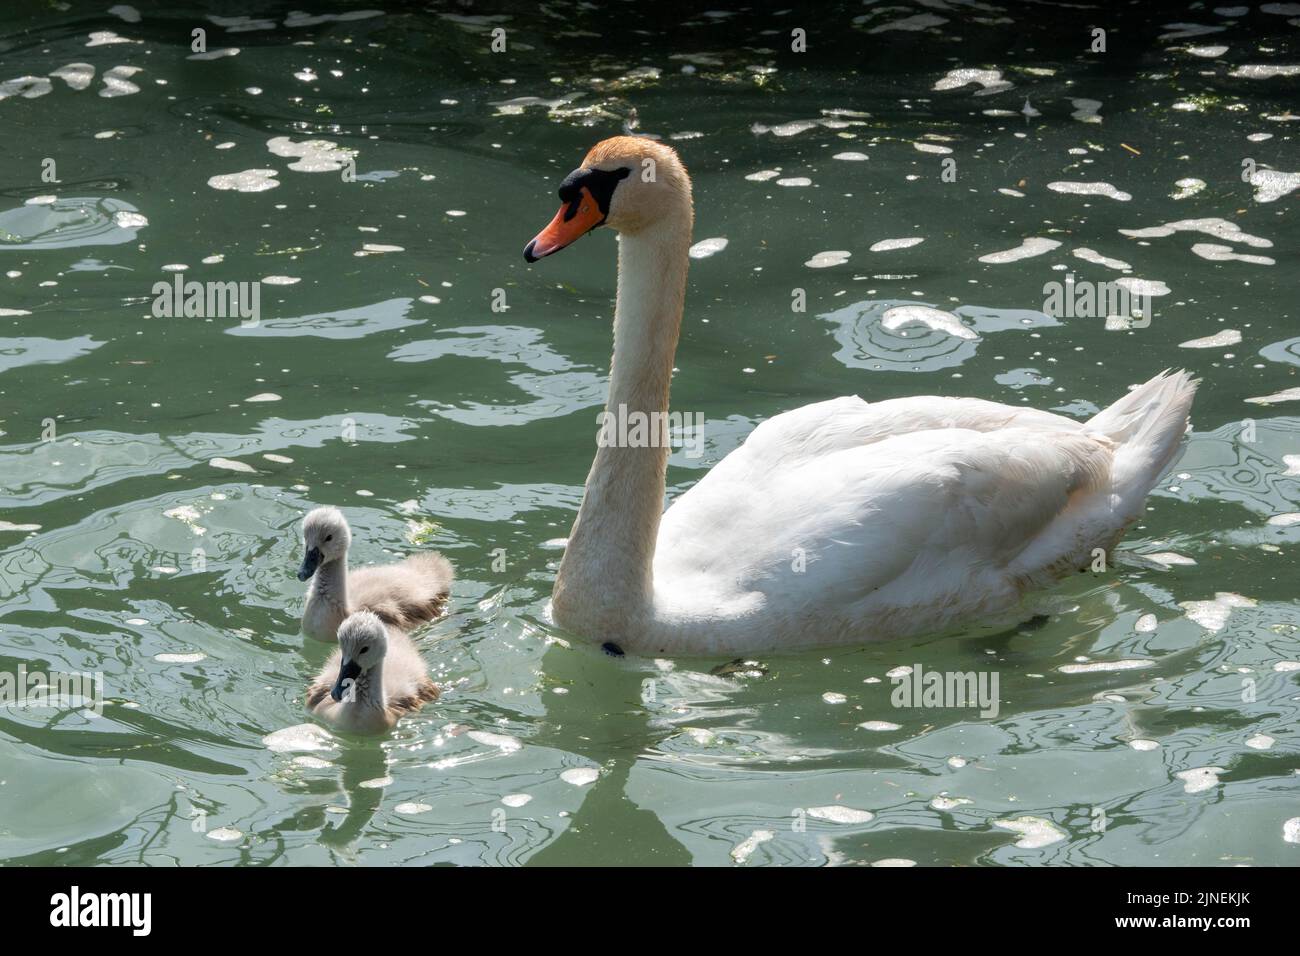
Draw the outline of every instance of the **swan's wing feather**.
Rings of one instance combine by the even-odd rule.
[[[675,580],[677,593],[724,594],[723,606],[734,613],[773,602],[850,606],[892,587],[896,600],[922,602],[944,592],[978,587],[995,591],[1021,552],[1070,511],[1072,501],[1105,487],[1111,461],[1111,442],[1086,433],[1077,423],[1046,414],[1023,417],[1007,406],[970,408],[967,400],[925,400],[905,410],[912,427],[950,417],[985,428],[942,426],[906,431],[894,415],[894,432],[880,434],[886,423],[877,420],[852,426],[843,404],[817,419],[822,431],[812,438],[791,436],[781,449],[772,446],[782,429],[770,429],[760,442],[747,441],[680,498],[663,517],[655,562],[656,584]],[[846,436],[870,436],[872,440],[852,444]]]

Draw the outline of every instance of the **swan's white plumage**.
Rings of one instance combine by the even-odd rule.
[[[665,651],[672,651],[674,631],[694,645],[735,651],[771,647],[771,631],[782,632],[782,647],[870,640],[937,631],[1012,607],[1027,590],[1089,565],[1094,548],[1109,549],[1136,513],[1182,436],[1193,387],[1185,372],[1156,378],[1137,391],[1165,402],[1142,417],[1149,422],[1168,412],[1160,449],[1143,432],[1135,449],[1103,430],[1119,416],[1085,424],[1049,413],[973,399],[918,397],[869,404],[853,396],[807,406],[768,420],[666,511],[661,523],[654,559],[655,613],[667,622]],[[1116,469],[1127,460],[1146,464],[1126,475]]]

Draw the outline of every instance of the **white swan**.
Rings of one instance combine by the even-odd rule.
[[[428,676],[424,661],[407,635],[386,625],[378,616],[368,611],[361,611],[347,616],[337,630],[338,647],[308,690],[306,702],[313,714],[337,730],[355,734],[379,734],[389,731],[402,716],[419,710],[424,703],[439,699],[439,689]]]
[[[1016,610],[1023,593],[1091,564],[1094,549],[1110,549],[1135,517],[1184,435],[1196,383],[1184,372],[1158,375],[1085,423],[1044,412],[969,398],[918,397],[869,403],[851,396],[809,405],[765,421],[735,450],[661,514],[668,450],[663,428],[649,447],[600,441],[554,586],[551,616],[564,629],[642,654],[734,653],[853,643],[936,632]],[[607,413],[665,413],[683,306],[693,216],[690,179],[672,148],[639,137],[618,137],[598,143],[559,189],[563,207],[524,251],[529,263],[551,254],[603,223],[619,232],[618,285]]]
[[[454,575],[451,563],[438,552],[418,553],[394,564],[368,567],[348,572],[347,554],[351,541],[351,530],[342,512],[333,507],[320,507],[310,512],[303,521],[304,560],[298,572],[299,581],[311,579],[301,624],[304,635],[319,641],[334,643],[339,626],[349,613],[362,609],[371,610],[387,623],[403,631],[409,631],[437,617],[444,609]]]

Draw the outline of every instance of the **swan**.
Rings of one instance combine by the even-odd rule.
[[[560,186],[561,209],[523,251],[529,264],[553,254],[601,224],[618,232],[618,274],[608,398],[602,420],[657,422],[646,442],[632,430],[622,442],[602,427],[581,504],[554,582],[549,614],[558,627],[641,655],[713,655],[853,644],[942,632],[1018,611],[1022,595],[1092,563],[1095,549],[1109,550],[1141,511],[1145,498],[1180,446],[1197,382],[1183,371],[1161,373],[1086,422],[974,398],[914,397],[868,403],[855,395],[811,404],[770,418],[663,512],[668,445],[665,417],[683,307],[693,214],[690,178],[673,148],[648,139],[622,136],[599,142]]]
[[[358,611],[346,617],[337,630],[338,646],[308,690],[306,701],[311,712],[325,723],[340,731],[357,734],[380,734],[389,731],[401,717],[419,710],[425,702],[438,700],[440,690],[427,675],[425,663],[407,634],[387,626],[379,616],[369,611]]]
[[[437,551],[414,554],[395,564],[368,567],[348,572],[347,553],[351,543],[351,530],[342,512],[332,506],[313,509],[304,519],[302,531],[305,555],[298,573],[299,581],[311,579],[302,620],[302,633],[318,641],[334,643],[339,626],[350,612],[360,609],[371,610],[387,623],[403,631],[409,631],[437,617],[445,606],[454,574],[451,563]]]

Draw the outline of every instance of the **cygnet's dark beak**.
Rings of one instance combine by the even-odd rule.
[[[354,660],[344,660],[341,665],[338,677],[331,691],[331,698],[337,702],[342,701],[343,697],[354,685],[356,678],[361,674],[361,668]]]
[[[314,574],[320,563],[322,555],[319,548],[314,547],[308,550],[298,571],[297,576],[300,581],[306,581]]]

